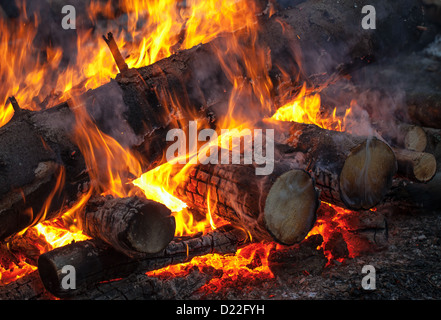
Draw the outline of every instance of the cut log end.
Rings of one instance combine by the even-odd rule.
[[[152,201],[144,201],[143,205],[139,213],[139,217],[136,222],[132,224],[127,235],[127,240],[132,248],[138,252],[145,253],[156,253],[164,249],[173,239],[175,231],[175,220],[173,217],[169,217],[169,209],[159,203]]]
[[[409,126],[405,135],[404,144],[405,149],[421,152],[425,150],[428,142],[427,141],[427,137],[425,132],[421,127],[417,126]]]
[[[355,148],[347,158],[340,175],[340,184],[341,196],[347,206],[352,209],[358,210],[362,209],[366,210],[371,208],[381,201],[391,186],[393,177],[397,171],[397,164],[394,152],[387,144],[375,138],[364,142]]]
[[[419,152],[402,149],[393,149],[396,156],[398,164],[398,171],[399,175],[414,181],[421,182],[427,182],[433,178],[436,172],[437,166],[436,160],[435,156],[429,153]]]
[[[174,237],[175,229],[175,219],[171,216],[171,212],[166,206],[151,200],[136,197],[118,198],[99,197],[93,200],[89,201],[82,222],[84,232],[91,237],[101,239],[118,251],[130,256],[135,256],[141,254],[147,254],[159,252],[167,246]]]
[[[280,243],[290,245],[302,241],[314,225],[316,218],[316,211],[319,205],[318,195],[313,182],[309,174],[301,170],[292,170],[285,173],[278,178],[271,188],[266,199],[264,213],[264,218],[267,229]]]

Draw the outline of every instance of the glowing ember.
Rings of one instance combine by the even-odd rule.
[[[218,277],[214,277],[206,286],[211,291],[216,291],[221,288],[225,280],[236,281],[239,277],[249,279],[268,279],[275,278],[268,265],[268,256],[270,252],[276,245],[273,243],[255,243],[238,250],[235,255],[227,255],[211,254],[193,258],[190,262],[167,267],[156,271],[148,272],[147,275],[152,276],[181,275],[185,275],[192,266],[197,266],[202,269],[211,268],[215,270],[211,272],[216,273],[216,270],[222,270]]]

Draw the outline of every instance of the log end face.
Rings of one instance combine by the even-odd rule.
[[[319,205],[318,194],[315,188],[314,182],[307,172],[300,170],[292,170],[285,173],[278,178],[271,188],[265,202],[264,218],[267,229],[272,235],[276,241],[286,245],[291,245],[302,241],[314,225],[316,218],[316,211]]]
[[[56,296],[59,296],[58,292],[60,291],[60,284],[61,280],[56,267],[51,260],[46,257],[45,255],[41,255],[38,260],[38,269],[39,275],[44,285],[45,289]]]
[[[173,240],[175,232],[176,225],[174,217],[171,216],[171,211],[165,206],[154,201],[144,200],[143,205],[137,214],[136,223],[132,223],[128,232],[126,241],[130,243],[130,248],[136,252],[150,254],[156,253],[162,250]]]
[[[387,144],[375,138],[372,138],[365,141],[353,149],[347,158],[341,171],[339,184],[340,186],[341,198],[346,206],[351,209],[359,210],[363,209],[366,210],[371,208],[378,204],[383,198],[391,186],[393,177],[397,171],[397,163],[394,152]]]
[[[406,135],[405,136],[404,143],[405,149],[421,152],[425,150],[428,142],[427,140],[427,136],[424,130],[420,127],[416,126],[412,126],[408,131]]]
[[[435,156],[429,153],[421,153],[421,155],[415,159],[415,165],[413,168],[413,174],[417,180],[417,181],[422,182],[427,182],[431,180],[435,175],[437,168],[437,164]]]

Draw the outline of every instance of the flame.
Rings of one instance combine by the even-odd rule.
[[[332,114],[329,116],[324,115],[321,106],[321,100],[320,93],[310,89],[307,90],[306,83],[304,83],[299,93],[291,100],[279,108],[271,118],[275,120],[296,122],[308,124],[314,124],[322,128],[335,131],[345,131],[345,120],[350,112],[351,108],[347,109],[344,117],[337,116],[337,108],[334,108]]]
[[[142,171],[141,166],[141,162],[128,150],[120,145],[115,139],[101,131],[96,125],[88,113],[84,105],[78,100],[72,99],[70,104],[76,119],[74,131],[74,139],[84,157],[93,188],[100,194],[105,195],[109,194],[115,197],[127,197],[135,194],[135,190],[131,187],[130,180],[141,175]]]
[[[184,275],[193,267],[213,268],[215,270],[222,270],[221,276],[213,278],[203,289],[212,292],[217,291],[228,281],[234,282],[240,279],[272,279],[274,276],[268,265],[268,257],[271,250],[275,247],[275,243],[254,243],[238,250],[235,255],[230,255],[210,254],[198,257],[195,257],[188,262],[169,266],[159,270],[149,272],[145,273],[150,276],[156,276],[160,277],[168,274],[177,275]]]

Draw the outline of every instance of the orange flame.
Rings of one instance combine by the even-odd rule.
[[[344,125],[346,117],[350,112],[350,108],[346,110],[345,116],[343,118],[336,116],[337,108],[334,108],[331,116],[324,115],[321,109],[321,102],[320,93],[317,93],[312,90],[308,90],[305,83],[304,83],[299,93],[292,100],[281,106],[271,118],[276,120],[298,122],[308,124],[314,124],[322,128],[335,131],[345,131]]]

